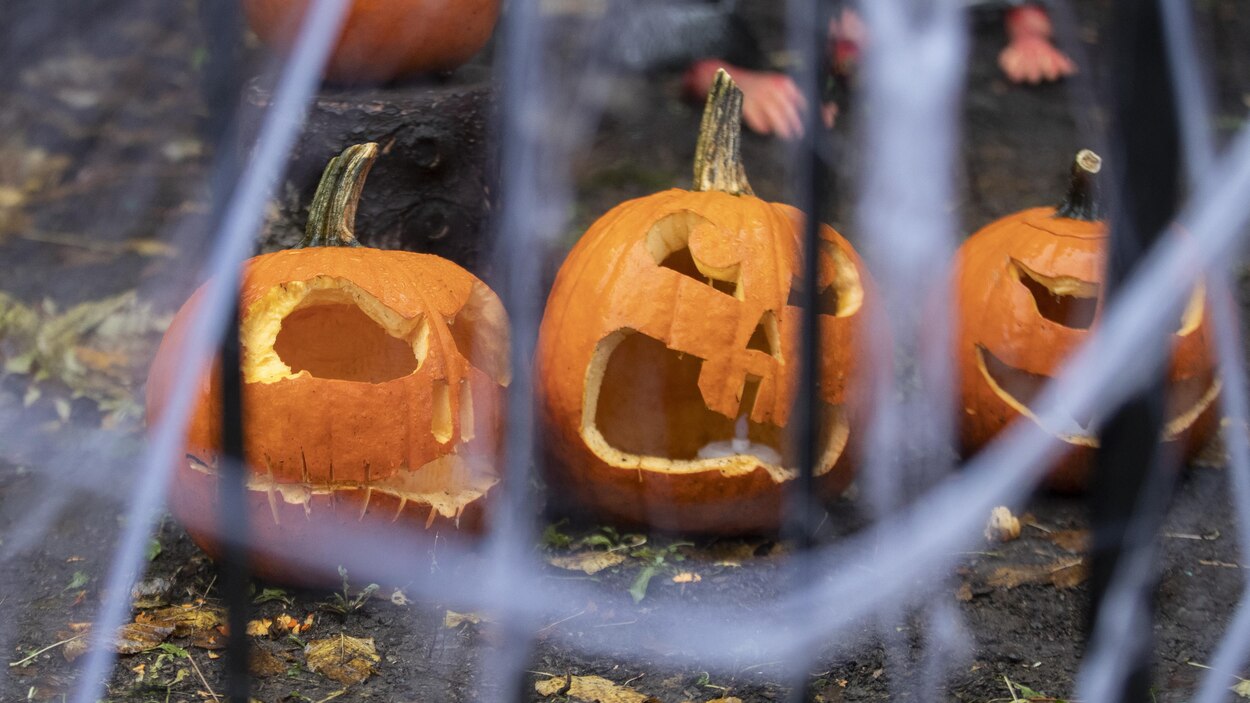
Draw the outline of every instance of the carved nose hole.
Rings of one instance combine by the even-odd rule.
[[[762,316],[747,344],[747,349],[759,351],[774,357],[780,359],[779,331],[776,316],[772,311],[765,311]]]

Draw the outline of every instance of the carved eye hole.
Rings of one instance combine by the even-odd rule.
[[[1050,277],[1033,271],[1013,258],[1012,267],[1018,281],[1029,291],[1041,316],[1053,322],[1074,329],[1089,329],[1093,323],[1097,312],[1099,285],[1070,277]]]
[[[726,270],[714,270],[706,266],[700,267],[689,247],[691,232],[703,219],[692,213],[678,213],[664,217],[655,223],[647,235],[646,244],[651,255],[660,267],[667,268],[708,285],[721,292],[741,299],[742,293],[739,283],[740,268],[736,265]]]
[[[1179,328],[1176,334],[1183,337],[1192,333],[1201,325],[1205,311],[1205,285],[1200,282],[1194,289],[1182,315]]]
[[[738,286],[736,280],[721,280],[704,276],[698,267],[689,248],[683,247],[667,256],[659,265],[664,268],[668,268],[712,286],[714,288],[728,295],[735,296]]]
[[[843,251],[830,242],[822,241],[820,245],[823,262],[821,277],[821,286],[817,298],[817,309],[819,314],[840,317],[848,317],[854,315],[862,305],[864,293],[859,273],[854,264]],[[796,276],[792,281],[788,298],[787,305],[798,307],[803,305],[803,282]]]
[[[840,296],[836,285],[831,282],[822,288],[817,294],[817,309],[819,314],[823,315],[838,316],[840,307]],[[786,305],[802,308],[805,302],[803,282],[797,277],[793,279]]]

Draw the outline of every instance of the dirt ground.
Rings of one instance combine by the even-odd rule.
[[[61,41],[11,44],[0,53],[13,68],[0,81],[0,322],[0,413],[34,419],[31,432],[0,451],[0,631],[8,665],[0,679],[0,700],[57,701],[73,688],[81,666],[74,649],[104,595],[101,590],[139,451],[138,386],[167,316],[190,288],[184,274],[201,253],[207,204],[202,184],[213,153],[197,137],[195,117],[204,41],[192,28],[194,3],[136,0]],[[538,552],[547,561],[607,554],[613,563],[595,574],[549,565],[548,579],[585,578],[599,594],[542,626],[532,656],[532,700],[786,701],[794,682],[782,680],[779,662],[743,660],[736,669],[674,666],[669,645],[645,636],[658,603],[712,603],[747,610],[780,594],[790,546],[772,539],[682,541],[664,535],[634,535],[550,516]],[[811,689],[816,701],[1052,700],[1070,697],[1083,651],[1085,518],[1081,499],[1040,494],[1027,505],[1022,538],[965,554],[956,573],[932,576],[965,623],[968,646],[949,654],[948,689],[935,692],[917,672],[928,629],[918,617],[863,625],[858,636],[813,653]],[[441,603],[411,602],[402,589],[368,590],[349,575],[343,593],[255,585],[255,648],[253,696],[264,703],[330,701],[464,701],[502,698],[483,687],[486,654],[503,640],[497,625]],[[1067,162],[1104,120],[1093,89],[1100,79],[1096,55],[1114,35],[1106,0],[1076,3],[1084,80],[1035,88],[1010,87],[994,67],[1002,36],[993,16],[975,18],[956,209],[967,232],[1023,207],[1053,202],[1064,186]],[[1245,585],[1227,474],[1217,451],[1185,475],[1165,526],[1156,638],[1155,701],[1188,701]],[[172,518],[165,518],[148,551],[149,567],[135,599],[138,629],[108,681],[109,701],[204,701],[223,688],[216,568]],[[570,238],[616,202],[687,182],[698,109],[681,101],[676,76],[624,76],[589,149],[576,159],[577,196]],[[1250,7],[1233,0],[1196,2],[1204,43],[1215,60],[1216,128],[1225,136],[1242,124],[1250,96]],[[752,182],[762,197],[787,200],[787,152],[773,140],[748,135],[743,148]],[[369,639],[376,655],[354,671],[334,672],[318,665],[307,649],[319,641],[345,643],[347,638]],[[848,497],[830,506],[820,539],[827,543],[860,529],[866,521]],[[863,118],[851,94],[836,131],[847,156],[840,182],[853,187],[856,125]],[[778,19],[765,3],[744,3],[773,49],[779,42]],[[847,186],[827,217],[854,242],[853,208]],[[87,371],[57,361],[68,350],[107,349]],[[595,675],[621,686],[613,698],[584,692]],[[127,290],[158,287],[169,299],[128,298]],[[604,653],[590,657],[568,643],[594,641]],[[56,327],[37,344],[22,333]],[[71,469],[44,470],[49,454]],[[21,0],[0,11],[18,13],[31,3]],[[9,364],[34,348],[30,365]]]

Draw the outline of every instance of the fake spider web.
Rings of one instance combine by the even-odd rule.
[[[894,693],[938,691],[967,662],[977,633],[948,594],[964,551],[978,549],[985,520],[997,505],[1022,506],[1056,449],[1045,435],[1021,422],[955,471],[952,366],[946,354],[948,262],[967,223],[957,222],[949,203],[959,200],[960,117],[969,68],[969,29],[959,2],[912,4],[879,0],[862,8],[874,42],[858,78],[863,121],[853,131],[864,158],[845,170],[859,203],[843,227],[868,262],[884,306],[867,348],[877,358],[903,360],[874,377],[879,408],[864,437],[857,497],[834,506],[870,514],[873,524],[780,562],[744,563],[771,587],[749,610],[730,598],[651,598],[643,602],[643,625],[573,631],[552,625],[605,598],[606,585],[593,580],[555,579],[534,548],[540,537],[528,490],[542,434],[533,417],[529,361],[550,273],[578,228],[579,162],[592,157],[601,119],[614,117],[642,77],[616,74],[601,51],[625,9],[613,3],[512,3],[491,56],[477,60],[500,80],[498,232],[476,263],[512,315],[514,380],[499,514],[486,541],[471,550],[441,545],[407,560],[415,540],[398,525],[391,531],[311,533],[320,550],[292,556],[312,569],[344,568],[358,588],[371,581],[402,587],[402,598],[415,600],[395,629],[419,633],[433,603],[491,618],[499,635],[472,659],[473,685],[457,693],[466,699],[501,700],[521,682],[531,689],[533,642],[590,658],[644,664],[654,660],[721,673],[768,661],[782,684],[881,645]],[[202,126],[223,107],[199,96],[217,66],[205,52],[204,19],[179,2],[84,2],[71,14],[34,1],[9,2],[3,10],[3,135],[0,139],[0,356],[5,372],[0,391],[0,639],[11,659],[4,696],[124,697],[121,678],[134,677],[104,634],[134,620],[132,591],[162,538],[178,529],[161,517],[197,368],[212,356],[230,314],[236,271],[289,193],[276,192],[344,7],[342,2],[316,1],[293,52],[279,59],[249,45],[247,66],[270,97],[247,135]],[[1177,220],[1186,236],[1166,235],[1103,314],[1092,340],[1030,404],[1040,418],[1098,417],[1143,385],[1165,349],[1152,341],[1179,317],[1186,289],[1205,276],[1219,352],[1228,467],[1219,489],[1231,491],[1238,548],[1250,549],[1250,462],[1240,315],[1230,292],[1250,203],[1250,133],[1241,130],[1217,146],[1208,73],[1219,56],[1200,53],[1193,23],[1179,3],[1164,2],[1190,191]],[[1088,644],[1073,698],[1106,701],[1133,649],[1134,584],[1151,578],[1149,551],[1130,559]],[[173,311],[205,280],[214,280],[184,351],[184,363],[166,421],[144,433],[138,393],[158,338]],[[1199,703],[1223,700],[1250,653],[1249,592],[1237,604],[1195,687]],[[1092,78],[1072,81],[1073,111],[1086,139],[1102,145],[1094,126]],[[771,173],[777,200],[797,200],[802,167]],[[1077,14],[1061,3],[1053,12],[1066,47],[1079,48]],[[72,663],[49,663],[56,643],[98,644]],[[231,197],[213,197],[234,156],[242,160]],[[436,676],[460,676],[466,667],[429,658],[423,665]],[[811,2],[791,2],[795,27],[816,14]],[[911,622],[919,623],[918,646],[897,633]],[[1030,193],[1020,208],[1053,194]]]

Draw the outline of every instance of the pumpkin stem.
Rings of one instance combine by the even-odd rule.
[[[1055,216],[1086,221],[1096,221],[1101,219],[1101,200],[1095,176],[1101,170],[1102,160],[1096,153],[1088,149],[1083,149],[1077,153],[1072,166],[1069,189],[1062,203],[1057,207]]]
[[[694,190],[699,192],[718,191],[736,195],[754,195],[745,173],[740,152],[743,93],[724,69],[719,69],[716,75],[705,106],[696,149],[694,167]]]
[[[349,147],[327,164],[311,204],[304,238],[295,248],[326,246],[338,246],[355,247],[360,245],[355,236],[354,225],[357,209],[365,181],[378,155],[378,144],[366,143]]]

